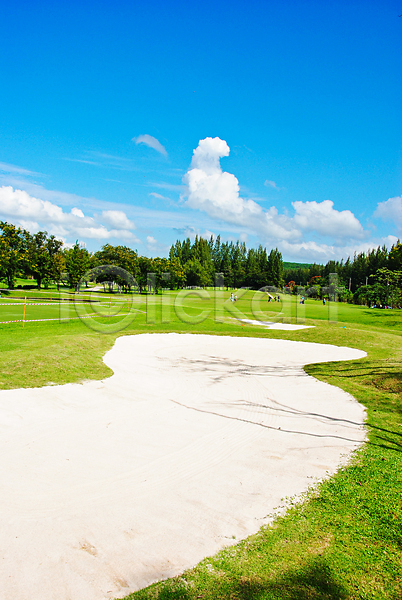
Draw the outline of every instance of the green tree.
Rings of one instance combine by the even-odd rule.
[[[181,288],[185,285],[186,279],[184,270],[179,259],[178,258],[174,258],[169,260],[168,271],[171,277],[169,282],[172,289],[176,289]]]
[[[229,248],[228,244],[223,244],[223,256],[221,265],[221,269],[224,275],[224,282],[227,288],[233,288],[233,271],[230,257]]]
[[[215,240],[215,241],[212,252],[212,258],[214,265],[214,269],[215,273],[220,272],[221,272],[222,255],[221,248],[221,238],[219,234]]]
[[[239,288],[244,285],[245,277],[245,270],[244,265],[245,261],[244,256],[244,247],[237,242],[233,249],[232,260],[233,284],[235,288]]]
[[[402,304],[402,271],[392,271],[385,267],[384,267],[377,270],[375,277],[377,284],[383,288],[384,305],[390,305],[394,307]]]
[[[47,231],[41,231],[32,235],[27,232],[25,233],[28,257],[26,270],[33,276],[36,281],[39,289],[43,282],[46,286],[50,279],[54,279],[53,275],[57,274],[55,267],[61,261],[55,260],[56,255],[60,254],[63,242],[56,239],[54,235],[48,236]]]
[[[259,279],[260,277],[259,268],[256,251],[252,247],[248,252],[246,263],[246,278],[245,276],[247,286],[253,289],[259,289]]]
[[[210,282],[210,276],[199,260],[195,259],[191,259],[184,265],[184,270],[186,281],[187,286],[201,286],[199,287],[207,286]]]
[[[138,256],[137,252],[126,246],[115,246],[107,244],[93,255],[92,260],[96,266],[111,265],[119,267],[128,272],[136,280],[139,273]],[[131,285],[129,281],[124,280],[120,277],[115,275],[114,278],[118,284],[126,290],[131,290]],[[97,281],[108,281],[108,274],[106,272],[97,277]]]
[[[211,242],[203,238],[199,238],[199,259],[201,264],[203,268],[207,274],[207,283],[204,285],[208,285],[213,282],[215,273],[214,264],[212,259],[211,248]]]
[[[147,290],[148,280],[148,274],[153,272],[153,266],[152,259],[147,257],[141,256],[138,259],[138,269],[137,282],[139,286],[141,292]]]
[[[65,263],[69,276],[70,286],[77,290],[80,280],[91,267],[91,256],[87,249],[79,245],[77,240],[74,246],[64,251]]]
[[[268,282],[267,280],[268,285],[276,286],[276,287],[280,288],[284,285],[283,270],[283,263],[282,256],[277,247],[275,250],[271,250],[268,259],[267,276]]]
[[[190,260],[191,256],[191,243],[189,238],[188,238],[182,243],[181,248],[181,262],[183,266],[184,267],[187,261]]]
[[[392,247],[388,257],[388,269],[396,271],[402,271],[402,244],[398,239],[398,242],[394,245]]]
[[[50,276],[53,281],[57,284],[57,288],[59,289],[61,279],[66,267],[65,266],[65,258],[63,252],[57,252],[52,256],[50,268]]]
[[[26,241],[27,231],[6,222],[0,221],[0,279],[6,281],[9,289],[13,288],[15,284],[15,279],[20,272],[27,264],[27,245]]]

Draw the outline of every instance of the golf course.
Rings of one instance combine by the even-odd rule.
[[[0,302],[1,318],[0,390],[15,390],[107,381],[117,371],[102,360],[121,336],[137,336],[141,345],[145,334],[192,334],[189,344],[194,347],[196,336],[205,341],[211,336],[247,339],[248,348],[274,340],[323,344],[322,360],[318,357],[304,367],[305,373],[350,395],[365,409],[364,441],[350,454],[338,462],[339,468],[311,479],[311,485],[295,496],[284,495],[272,510],[266,510],[262,527],[251,536],[230,538],[222,549],[172,578],[156,582],[125,597],[132,599],[290,599],[396,599],[402,597],[402,406],[402,311],[331,302],[326,304],[308,297],[302,307],[297,296],[289,301],[284,313],[282,303],[268,303],[263,293],[240,290],[236,306],[230,300],[231,291],[202,290],[166,291],[161,294],[124,294],[83,291],[76,293],[59,292],[56,288],[43,291],[3,291]],[[358,359],[325,358],[327,345],[360,351]],[[277,329],[255,323],[258,304],[258,321],[304,325],[299,329]],[[124,584],[118,596],[107,595],[106,588],[104,597],[123,597]],[[163,532],[155,531],[155,545]],[[304,350],[300,344],[300,365]],[[89,546],[82,548],[91,554]]]

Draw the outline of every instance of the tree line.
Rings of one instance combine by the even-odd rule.
[[[171,246],[168,258],[150,258],[142,256],[128,246],[105,244],[99,251],[92,253],[77,243],[72,247],[65,247],[61,241],[44,231],[32,234],[21,228],[0,220],[0,279],[12,290],[18,277],[34,279],[38,288],[46,287],[52,282],[77,289],[82,277],[90,270],[105,265],[115,265],[130,273],[136,281],[140,291],[146,290],[149,283],[148,274],[154,273],[154,289],[169,287],[175,289],[192,286],[201,287],[213,285],[216,273],[223,273],[225,284],[228,288],[242,288],[259,289],[267,285],[281,288],[285,285],[314,287],[318,295],[322,293],[322,289],[329,284],[329,275],[337,272],[343,299],[366,304],[386,304],[390,302],[390,290],[393,304],[398,302],[402,280],[402,244],[398,241],[389,252],[385,246],[363,253],[356,254],[345,261],[330,261],[325,265],[315,264],[304,266],[285,268],[281,254],[277,248],[269,250],[259,245],[257,249],[247,248],[244,242],[222,242],[220,236],[207,239],[196,236],[193,242],[188,238],[183,241],[178,240]],[[107,278],[107,274],[98,269],[97,281]],[[131,287],[127,282],[121,281],[123,288]]]
[[[103,265],[115,265],[122,268],[133,276],[141,292],[148,286],[148,274],[153,273],[157,290],[164,286],[176,289],[190,286],[199,287],[214,285],[215,273],[223,273],[226,287],[247,287],[258,289],[266,284],[281,287],[284,283],[282,254],[276,249],[267,253],[267,248],[247,249],[245,243],[221,242],[220,236],[206,240],[197,236],[192,243],[189,238],[182,242],[178,240],[170,249],[168,258],[150,258],[138,255],[136,251],[126,246],[105,244],[99,251],[92,253],[77,243],[72,247],[64,247],[62,242],[45,231],[32,234],[21,228],[9,223],[0,221],[0,280],[6,283],[9,289],[14,288],[17,277],[35,279],[38,288],[47,287],[51,281],[58,285],[67,284],[71,287],[76,288],[84,275],[90,270]],[[99,270],[98,280],[102,281],[102,272]],[[169,278],[163,277],[168,272]]]
[[[402,245],[399,240],[389,250],[384,246],[364,252],[356,253],[352,259],[348,257],[346,261],[328,261],[325,265],[315,264],[302,268],[285,269],[285,279],[297,285],[315,286],[319,295],[322,288],[329,285],[329,277],[331,273],[338,273],[338,289],[341,299],[358,304],[365,304],[369,306],[400,306],[402,302]]]
[[[211,236],[209,240],[197,236],[192,244],[189,238],[182,242],[178,240],[171,247],[169,253],[169,259],[179,261],[183,268],[187,286],[203,286],[212,285],[216,273],[223,273],[226,286],[232,288],[248,287],[252,289],[258,289],[267,285],[282,287],[284,283],[283,262],[281,254],[276,247],[269,252],[260,245],[257,249],[247,249],[244,242],[222,242],[219,234],[215,239]]]

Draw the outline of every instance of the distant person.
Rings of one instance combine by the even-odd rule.
[[[326,303],[326,299],[324,297],[323,299],[323,305],[327,304]]]

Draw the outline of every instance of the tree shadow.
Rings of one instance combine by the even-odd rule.
[[[237,596],[243,600],[258,600],[264,598],[269,598],[273,600],[346,600],[349,596],[345,587],[337,581],[330,567],[323,557],[318,557],[311,560],[299,569],[290,569],[273,580],[265,583],[252,586],[243,586],[243,593]]]
[[[360,363],[344,363],[336,365],[336,370],[331,369],[331,374],[337,377],[344,378],[366,377],[368,379],[375,376],[395,376],[402,379],[402,374],[401,365],[399,361],[392,362],[384,360],[370,361],[370,363],[364,361],[362,358]],[[317,374],[328,375],[328,363],[310,364],[307,371],[310,374]]]
[[[347,600],[350,596],[345,587],[337,581],[328,563],[321,556],[311,560],[302,567],[295,569],[290,569],[276,578],[265,581],[257,576],[249,576],[231,577],[228,572],[220,585],[218,581],[206,582],[206,588],[197,585],[197,581],[190,589],[179,579],[171,580],[162,584],[159,588],[155,597],[159,600],[188,600],[196,598],[211,598],[211,586],[214,586],[214,597],[221,600],[265,600]]]
[[[336,367],[336,369],[332,368],[328,372],[328,365],[323,364],[315,365],[309,365],[306,371],[311,375],[320,379],[327,379],[329,374],[340,379],[354,379],[358,385],[363,385],[366,389],[370,388],[378,391],[382,393],[375,398],[375,402],[368,397],[364,404],[378,410],[385,410],[396,413],[402,414],[402,371],[400,361],[372,361],[364,363],[364,358],[360,364],[343,364]]]

